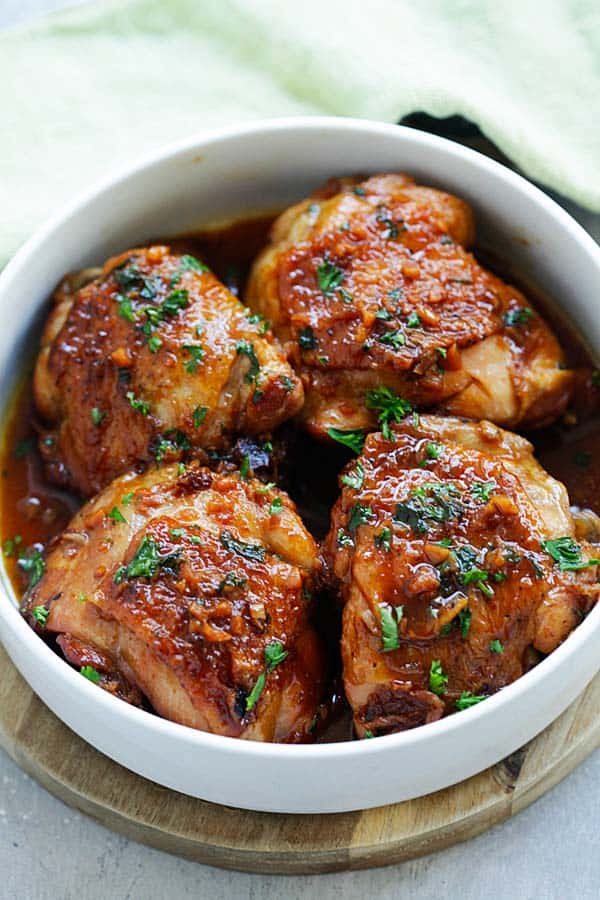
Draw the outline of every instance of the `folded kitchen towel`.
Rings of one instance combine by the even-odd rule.
[[[303,114],[333,114],[396,121],[409,112],[424,111],[435,116],[462,115],[473,121],[529,176],[592,209],[600,212],[600,5],[597,0],[370,0],[143,0],[117,0],[73,9],[0,34],[0,112],[3,130],[0,148],[0,265],[47,215],[102,173],[160,145],[203,129],[261,117]]]

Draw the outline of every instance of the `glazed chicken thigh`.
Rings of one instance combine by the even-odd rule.
[[[98,685],[136,704],[146,697],[159,715],[197,729],[254,740],[295,742],[308,738],[321,694],[324,662],[319,641],[310,623],[311,590],[319,569],[317,547],[302,524],[289,497],[273,487],[232,474],[217,474],[193,462],[186,468],[181,463],[121,477],[81,509],[50,548],[43,575],[29,588],[22,610],[33,626],[58,636],[58,642],[67,659]]]
[[[540,468],[527,441],[488,422],[474,423],[454,418],[410,416],[387,434],[373,433],[367,437],[362,455],[348,465],[342,477],[342,493],[332,512],[331,528],[325,543],[325,555],[339,584],[344,602],[342,646],[344,685],[353,711],[356,733],[362,737],[395,732],[435,720],[445,713],[473,705],[515,680],[540,658],[560,645],[600,596],[598,568],[600,547],[577,541],[565,488]]]
[[[268,319],[305,384],[306,402],[300,417],[311,433],[323,438],[331,428],[346,430],[372,428],[377,423],[377,411],[368,401],[369,391],[384,387],[420,408],[431,408],[476,419],[485,418],[503,425],[540,426],[564,412],[574,383],[556,338],[526,297],[482,267],[468,249],[475,239],[471,207],[454,196],[417,184],[404,174],[386,174],[367,178],[334,180],[318,193],[284,212],[273,225],[270,243],[254,264],[246,297],[249,305]]]
[[[39,441],[48,478],[89,496],[138,463],[176,458],[183,450],[199,448],[207,450],[226,448],[235,434],[264,434],[298,411],[303,401],[302,385],[283,356],[279,346],[258,316],[250,314],[204,265],[193,256],[171,254],[168,247],[158,246],[130,251],[107,262],[100,274],[81,288],[70,293],[68,281],[59,292],[44,333],[34,381],[36,404],[49,427]]]

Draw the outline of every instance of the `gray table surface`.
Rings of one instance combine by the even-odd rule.
[[[595,753],[555,789],[517,817],[475,839],[438,854],[397,866],[362,872],[300,877],[261,876],[227,872],[189,862],[147,848],[106,830],[53,798],[0,751],[0,898],[40,900],[47,898],[77,898],[81,900],[149,900],[159,898],[209,897],[213,900],[304,898],[319,896],[320,900],[405,897],[437,898],[441,896],[471,900],[492,897],[496,900],[555,900],[597,898],[600,894],[600,855],[597,836],[600,825],[600,751]],[[63,0],[0,0],[0,27],[9,27],[35,14],[69,5]],[[565,203],[583,224],[600,240],[600,218]]]

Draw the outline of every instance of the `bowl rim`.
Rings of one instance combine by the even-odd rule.
[[[594,630],[600,630],[600,603],[596,606],[559,647],[532,669],[482,703],[424,726],[380,737],[376,740],[353,740],[319,744],[280,744],[247,740],[200,731],[130,705],[91,684],[46,645],[27,624],[18,610],[18,601],[2,561],[0,568],[0,585],[8,603],[0,602],[0,620],[44,667],[49,676],[61,679],[70,690],[81,692],[90,704],[100,704],[108,715],[125,726],[132,723],[157,735],[189,744],[200,750],[205,746],[224,753],[269,759],[275,757],[310,762],[329,757],[374,757],[395,747],[417,747],[421,744],[494,718],[497,711],[509,704],[517,705],[520,695],[533,690],[569,657],[574,656]],[[44,222],[20,248],[0,273],[0,302],[31,256],[39,251],[57,230],[102,195],[152,168],[221,143],[261,134],[265,138],[283,131],[316,132],[323,131],[393,137],[434,150],[465,163],[520,192],[528,202],[554,220],[588,256],[600,275],[600,246],[558,203],[518,173],[472,149],[444,138],[404,126],[346,117],[301,116],[258,120],[202,131],[163,146],[127,164],[116,167],[74,197]],[[11,396],[15,386],[14,380],[10,388]]]

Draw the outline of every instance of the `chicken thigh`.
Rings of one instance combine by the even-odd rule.
[[[503,425],[539,426],[562,414],[569,400],[574,382],[556,338],[529,300],[519,291],[484,269],[467,249],[475,240],[471,207],[452,195],[418,185],[404,174],[389,174],[331,182],[320,192],[284,212],[273,225],[270,243],[255,262],[248,286],[247,303],[268,319],[303,380],[307,399],[300,418],[314,435],[324,438],[330,429],[346,430],[374,428],[378,411],[369,401],[369,391],[383,387],[416,406],[474,418],[486,418]]]
[[[342,648],[345,690],[353,711],[356,733],[362,737],[394,732],[436,720],[446,712],[465,709],[515,680],[541,656],[556,649],[600,597],[599,548],[576,540],[566,490],[537,464],[528,441],[488,422],[474,423],[454,418],[411,416],[390,431],[387,440],[380,432],[368,435],[361,457],[350,463],[342,476],[342,493],[332,512],[332,526],[325,543],[325,555],[340,586],[344,602]]]
[[[52,544],[43,569],[36,572],[23,603],[23,613],[34,627],[58,636],[58,643],[67,659],[98,685],[135,704],[144,696],[160,716],[201,730],[255,740],[293,742],[308,739],[321,696],[323,657],[319,640],[310,623],[311,591],[319,570],[317,549],[286,495],[271,486],[233,474],[217,474],[193,461],[187,468],[180,463],[120,477],[79,511],[66,530]]]
[[[38,410],[50,426],[39,440],[48,478],[89,496],[138,463],[175,458],[184,450],[199,448],[210,450],[227,447],[233,435],[265,433],[298,411],[303,401],[302,386],[260,316],[252,315],[195,256],[171,254],[166,246],[155,246],[128,252],[108,261],[98,276],[78,290],[68,292],[68,281],[56,297],[56,304],[45,329],[33,384]]]

